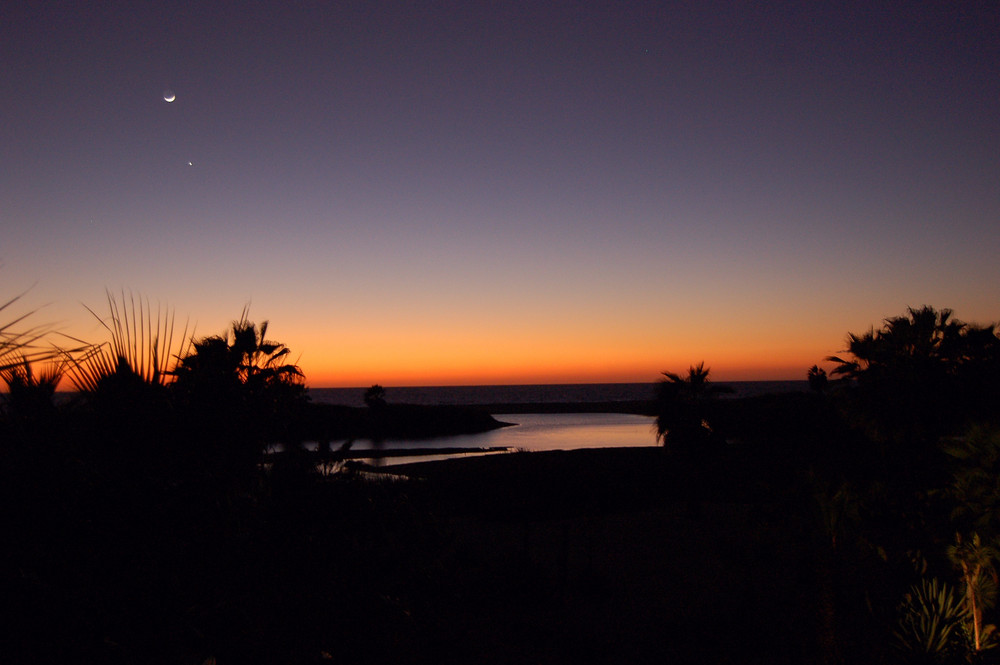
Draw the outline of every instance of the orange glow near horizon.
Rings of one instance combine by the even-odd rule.
[[[683,315],[615,306],[613,315],[597,315],[583,306],[552,311],[541,307],[506,310],[486,307],[447,308],[424,317],[392,307],[355,312],[345,322],[330,314],[288,301],[270,301],[254,306],[250,319],[258,323],[270,321],[266,337],[286,344],[292,353],[290,360],[301,367],[308,387],[429,386],[656,382],[664,371],[684,374],[689,367],[704,361],[714,381],[805,380],[808,368],[816,363],[830,372],[826,357],[841,352],[848,331],[860,332],[881,321],[880,313],[895,311],[882,305],[869,311],[824,313],[823,317],[798,317],[788,309],[778,313],[724,310],[695,302]],[[96,318],[78,305],[65,310],[46,310],[53,320],[66,323],[59,331],[96,344],[106,339],[107,333]],[[224,332],[235,317],[215,307],[200,307],[178,320],[194,322],[187,328],[198,338]],[[972,308],[958,311],[963,320],[990,320]]]
[[[414,330],[408,332],[412,337],[385,335],[375,338],[343,337],[335,341],[306,336],[289,343],[294,349],[304,349],[299,362],[311,387],[360,387],[377,383],[385,386],[490,385],[655,382],[664,371],[684,373],[691,366],[703,361],[711,370],[711,379],[718,381],[773,380],[804,380],[809,367],[838,351],[839,335],[826,332],[797,330],[776,339],[767,334],[737,336],[730,331],[713,335],[681,334],[656,336],[645,332],[599,331],[569,339],[560,334],[503,336],[487,331],[475,331],[475,335],[430,335],[426,331]]]
[[[595,374],[568,370],[563,372],[537,373],[526,372],[480,373],[443,372],[436,374],[423,371],[387,373],[369,372],[360,374],[311,372],[304,367],[307,385],[312,388],[358,388],[378,384],[385,386],[445,386],[490,385],[578,384],[595,383],[654,383],[662,377],[661,372],[628,372]],[[713,367],[711,377],[715,382],[738,381],[805,380],[807,372],[791,368],[749,368],[718,372]],[[678,365],[661,371],[675,371],[684,374],[689,365]]]
[[[803,380],[810,366],[839,351],[847,326],[836,323],[792,325],[785,317],[781,326],[744,316],[742,328],[729,325],[723,312],[692,308],[684,320],[638,310],[639,322],[623,311],[603,318],[583,309],[562,311],[557,318],[544,311],[502,312],[462,310],[463,316],[407,317],[390,308],[358,318],[364,325],[343,326],[333,316],[321,316],[283,302],[253,309],[251,319],[257,322],[271,321],[266,337],[287,344],[309,387],[365,387],[377,383],[385,386],[504,385],[596,383],[641,383],[658,381],[663,371],[685,373],[689,366],[704,362],[714,381]],[[72,310],[66,312],[62,331],[97,344],[108,335],[91,313]],[[235,317],[206,307],[181,320],[194,321],[188,328],[198,338],[224,332]]]
[[[711,370],[711,378],[716,381],[805,380],[807,368],[814,364],[823,365],[821,356],[798,361],[794,358],[766,365],[719,356],[720,362],[714,362],[711,355],[690,359],[665,359],[615,364],[606,362],[576,363],[535,362],[505,363],[498,359],[468,364],[427,364],[415,363],[397,364],[380,359],[359,359],[354,363],[333,364],[301,362],[308,386],[317,388],[334,387],[365,387],[376,383],[387,386],[527,385],[534,384],[611,383],[657,382],[664,371],[683,373],[692,365],[704,361]]]

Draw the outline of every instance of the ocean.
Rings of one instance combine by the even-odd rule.
[[[603,383],[593,384],[505,385],[402,387],[385,386],[387,402],[424,405],[544,404],[549,403],[583,403],[648,400],[654,397],[656,383]],[[718,382],[732,388],[733,392],[722,397],[736,398],[775,393],[808,390],[808,382],[804,380],[785,381],[750,381]],[[352,388],[310,388],[308,392],[313,402],[351,406],[362,406],[366,387]]]

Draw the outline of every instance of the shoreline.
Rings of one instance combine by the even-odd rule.
[[[624,401],[575,402],[515,402],[483,404],[475,407],[482,409],[493,415],[538,413],[539,414],[574,413],[609,413],[651,416],[656,414],[655,400],[628,400]]]

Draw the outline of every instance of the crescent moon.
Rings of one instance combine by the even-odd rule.
[[[166,91],[168,92],[165,92],[163,97],[164,101],[168,102],[169,103],[174,102],[176,98],[175,94],[171,91]]]

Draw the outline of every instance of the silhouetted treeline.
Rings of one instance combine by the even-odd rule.
[[[33,337],[2,338],[0,376],[8,387],[0,417],[1,592],[10,620],[1,650],[9,662],[205,663],[344,662],[770,662],[988,663],[997,661],[997,572],[1000,553],[999,341],[993,328],[959,323],[948,310],[915,309],[849,341],[828,377],[818,366],[807,371],[812,392],[722,400],[703,363],[683,375],[667,372],[651,402],[663,448],[526,453],[398,467],[390,479],[344,464],[336,442],[482,431],[499,425],[485,410],[393,404],[380,385],[366,391],[364,409],[308,404],[301,374],[286,349],[244,314],[222,335],[193,339],[125,297],[109,300],[109,343],[38,355]],[[62,373],[79,389],[76,399],[57,406],[52,395]],[[325,443],[326,454],[304,454],[303,439]]]

